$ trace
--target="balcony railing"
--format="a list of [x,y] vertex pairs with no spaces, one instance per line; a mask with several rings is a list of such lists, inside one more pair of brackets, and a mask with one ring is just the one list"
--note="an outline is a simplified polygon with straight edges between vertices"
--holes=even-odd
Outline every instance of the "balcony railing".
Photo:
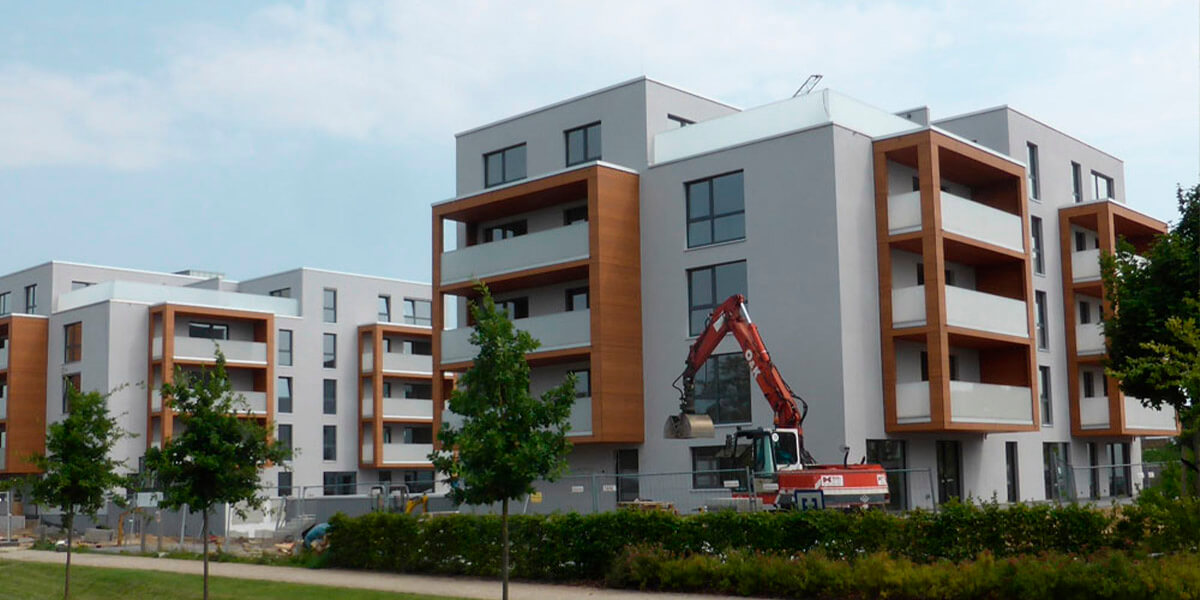
[[429,464],[428,456],[433,450],[433,444],[410,444],[396,443],[388,444],[382,444],[383,452],[382,462],[386,464],[393,463],[416,463]]
[[250,411],[255,414],[267,414],[267,398],[265,392],[251,391],[236,391],[235,389],[234,394],[243,396]]
[[[947,325],[1021,337],[1028,336],[1028,322],[1025,302],[1018,300],[954,286],[946,286]],[[924,285],[893,289],[893,326],[898,328],[924,325],[926,320]]]
[[1176,429],[1176,414],[1173,408],[1165,406],[1161,409],[1157,410],[1143,406],[1140,398],[1125,396],[1124,404],[1127,429],[1134,429],[1167,431]]
[[1106,352],[1105,339],[1101,324],[1097,323],[1081,324],[1076,325],[1076,340],[1077,354],[1084,355],[1102,354]]
[[897,383],[897,420],[899,424],[928,423],[931,419],[929,387],[928,382]]
[[[522,319],[516,319],[512,322],[517,329],[527,331],[534,338],[541,342],[538,352],[588,346],[590,342],[590,312],[586,310],[578,310]],[[469,326],[442,332],[442,364],[473,360],[478,349],[468,341],[472,330]]]
[[383,399],[383,418],[432,420],[432,399],[397,398],[387,398]]
[[[214,361],[218,346],[224,354],[228,363],[242,363],[267,364],[267,343],[236,340],[214,340],[206,338],[195,338],[180,336],[176,336],[174,342],[174,358],[198,361]],[[163,352],[163,341],[161,337],[154,337],[153,342],[153,357],[161,360]]]
[[4,446],[0,446],[0,471],[6,470],[6,452],[7,448]]
[[584,436],[592,434],[592,397],[581,397],[576,399],[572,407],[569,418],[570,430],[567,435],[570,436]]
[[157,412],[162,410],[162,405],[163,403],[161,393],[159,389],[154,389],[151,393],[151,412]]
[[5,346],[0,347],[0,370],[7,370],[8,366],[9,358],[9,353],[7,344],[3,345]]
[[496,275],[583,259],[589,257],[589,243],[587,222],[582,222],[571,225],[528,234],[498,241],[474,245],[443,253],[441,264],[441,283],[457,283]]
[[0,387],[0,419],[7,419],[7,397],[3,393],[3,387]]
[[1100,249],[1089,249],[1091,250],[1078,251],[1072,252],[1072,271],[1073,281],[1088,281],[1100,279]]
[[[383,371],[388,372],[429,374],[432,370],[432,357],[427,355],[407,354],[391,352],[384,352],[383,357]],[[362,357],[362,372],[367,373],[372,372],[374,367],[374,358],[372,350],[364,350]]]
[[1104,396],[1096,397],[1082,397],[1080,400],[1080,428],[1085,430],[1090,429],[1105,429],[1110,426],[1109,403],[1108,397]]
[[1027,387],[960,381],[950,381],[952,421],[956,423],[983,423],[1029,425],[1033,424],[1031,388]]
[[[1018,216],[948,192],[940,191],[942,230],[1020,252],[1024,251],[1022,222]],[[893,235],[920,230],[922,225],[920,205],[920,191],[889,195],[888,203],[889,231]]]

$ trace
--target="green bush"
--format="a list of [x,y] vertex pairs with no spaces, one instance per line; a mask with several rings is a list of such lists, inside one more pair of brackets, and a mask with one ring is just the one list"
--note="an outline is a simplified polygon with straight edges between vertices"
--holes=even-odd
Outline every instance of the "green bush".
[[[1196,501],[1158,498],[1111,510],[1080,506],[1020,505],[1004,508],[995,505],[947,504],[939,512],[915,511],[898,516],[878,511],[858,512],[821,511],[769,513],[718,512],[681,517],[661,512],[620,511],[589,515],[512,516],[510,523],[514,577],[537,580],[599,580],[609,573],[615,560],[628,545],[653,545],[676,555],[715,555],[740,550],[784,556],[806,554],[839,560],[863,559],[881,553],[917,563],[969,560],[986,553],[999,559],[1047,552],[1085,556],[1107,549],[1151,553],[1196,551],[1200,533],[1200,503]],[[399,572],[492,576],[499,574],[499,517],[462,515],[430,517],[376,513],[355,518],[338,515],[331,520],[328,566]]]

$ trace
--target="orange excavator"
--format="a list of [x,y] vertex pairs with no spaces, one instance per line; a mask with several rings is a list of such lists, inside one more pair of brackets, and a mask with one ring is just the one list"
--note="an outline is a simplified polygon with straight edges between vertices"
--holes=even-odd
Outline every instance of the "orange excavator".
[[889,496],[886,474],[878,464],[855,464],[819,465],[805,449],[802,426],[808,411],[808,404],[793,392],[771,360],[757,328],[750,319],[743,294],[730,297],[713,310],[705,328],[690,349],[683,372],[673,384],[680,393],[680,414],[669,416],[665,429],[665,437],[673,439],[714,438],[715,428],[710,415],[695,412],[695,376],[727,334],[732,334],[740,345],[752,378],[757,382],[774,413],[774,429],[740,429],[726,437],[726,446],[718,455],[724,468],[750,468],[754,480],[752,486],[746,482],[734,490],[734,498],[755,496],[764,507],[782,509],[814,507],[845,508],[877,507],[887,504]]

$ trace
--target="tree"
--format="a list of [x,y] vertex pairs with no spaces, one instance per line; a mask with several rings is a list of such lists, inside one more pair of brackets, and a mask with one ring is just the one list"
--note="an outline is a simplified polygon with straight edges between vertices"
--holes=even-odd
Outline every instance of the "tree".
[[[1102,256],[1102,271],[1105,292],[1113,313],[1104,320],[1104,331],[1108,341],[1107,373],[1120,380],[1124,393],[1140,398],[1146,406],[1157,409],[1166,406],[1177,410],[1183,427],[1179,441],[1184,469],[1195,477],[1195,493],[1200,495],[1200,331],[1200,196],[1200,184],[1187,189],[1179,187],[1177,194],[1180,217],[1167,234],[1159,237],[1143,258],[1136,256],[1133,246],[1122,240],[1115,255]],[[1190,461],[1182,450],[1191,445]]]
[[508,514],[509,503],[533,492],[532,482],[539,479],[553,481],[566,469],[566,456],[571,447],[565,436],[571,407],[575,400],[575,380],[572,374],[559,386],[536,398],[529,391],[529,366],[524,356],[541,345],[525,331],[516,331],[505,312],[498,311],[488,289],[481,284],[477,288],[482,298],[468,306],[475,323],[470,340],[479,350],[472,367],[465,372],[449,400],[449,409],[464,418],[460,429],[443,424],[438,436],[442,450],[429,455],[434,467],[450,479],[452,498],[458,502],[475,505],[502,502],[502,574],[503,598],[507,600],[509,567]]
[[125,467],[124,462],[110,457],[110,451],[115,443],[131,434],[120,428],[115,418],[109,416],[106,395],[95,392],[82,393],[67,381],[63,383],[68,386],[68,412],[63,419],[50,425],[46,439],[46,453],[33,456],[31,461],[41,473],[14,481],[16,486],[28,486],[33,501],[40,505],[57,506],[63,511],[62,524],[67,532],[67,550],[64,585],[64,598],[69,598],[74,519],[80,514],[92,517],[110,501],[120,505],[125,499],[113,492],[128,485],[129,479],[118,471]]
[[161,507],[172,509],[187,507],[202,513],[204,599],[209,597],[208,564],[209,512],[218,504],[243,504],[235,510],[244,517],[245,507],[260,508],[265,499],[258,494],[260,487],[259,472],[270,463],[280,463],[290,458],[290,450],[270,439],[267,428],[252,419],[239,416],[238,409],[245,401],[233,393],[225,369],[225,358],[218,349],[215,368],[192,372],[176,369],[173,383],[163,383],[161,391],[165,404],[177,412],[181,430],[166,441],[161,449],[151,448],[146,455],[146,463],[162,490]]

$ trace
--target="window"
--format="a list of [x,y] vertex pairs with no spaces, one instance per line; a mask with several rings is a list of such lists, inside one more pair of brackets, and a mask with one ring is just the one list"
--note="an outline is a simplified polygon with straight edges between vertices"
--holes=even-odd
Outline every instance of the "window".
[[1087,324],[1091,322],[1091,318],[1090,303],[1086,301],[1079,301],[1080,316],[1080,320],[1081,324]]
[[356,491],[356,472],[324,472],[324,485],[323,494],[327,496],[346,495],[353,495]]
[[668,114],[667,117],[669,120],[675,123],[680,127],[685,127],[691,125],[695,123],[695,121],[671,114]]
[[380,471],[378,474],[378,480],[381,484],[385,484],[386,486],[390,486],[392,479],[392,475],[391,471]]
[[[923,263],[918,262],[915,266],[916,268],[916,275],[917,285],[925,285],[925,272]],[[945,285],[951,286],[955,285],[956,280],[954,271],[948,268],[944,269]]]
[[601,124],[598,122],[570,130],[565,132],[566,152],[566,166],[569,166],[601,158]]
[[279,289],[272,290],[269,292],[269,296],[276,297],[287,298],[291,297],[291,288],[281,288]]
[[82,281],[71,281],[71,290],[73,291],[85,288],[93,285],[93,283]]
[[382,444],[392,444],[392,425],[384,425],[382,431]]
[[37,306],[37,284],[27,286],[24,288],[25,298],[25,314],[35,314]]
[[710,446],[708,447],[691,447],[692,477],[692,488],[697,489],[718,489],[723,488],[723,473],[719,472],[720,468],[720,460],[717,455],[724,446]]
[[961,442],[940,440],[936,442],[936,452],[938,487],[938,503],[946,503],[952,498],[962,498],[961,465]]
[[1079,163],[1071,162],[1073,199],[1075,203],[1079,203],[1083,201],[1082,182],[1081,166]]
[[1018,443],[1014,441],[1005,442],[1006,469],[1007,487],[1007,501],[1011,503],[1019,501],[1019,482]]
[[741,261],[688,270],[689,310],[689,335],[694,336],[699,335],[706,327],[708,318],[714,308],[735,294],[747,295],[747,269],[745,261]]
[[1042,219],[1033,215],[1031,218],[1031,231],[1033,251],[1033,260],[1034,272],[1037,274],[1044,274],[1045,270],[1043,248],[1043,234]]
[[1040,183],[1038,159],[1038,147],[1031,143],[1027,143],[1028,167],[1027,175],[1028,177],[1028,192],[1030,199],[1036,200],[1040,198]]
[[906,468],[906,443],[901,440],[866,440],[866,457],[868,463],[881,465],[886,472],[890,494],[889,509],[898,510],[908,510],[908,486]]
[[404,340],[402,346],[402,353],[404,354],[428,356],[432,356],[432,345],[430,340]]
[[277,475],[277,492],[279,497],[286,497],[291,496],[293,492],[292,473],[287,471],[280,471]]
[[951,354],[948,357],[949,375],[950,381],[955,381],[959,380],[959,360],[957,355]]
[[528,297],[520,297],[495,302],[497,309],[507,313],[509,319],[522,319],[529,317],[528,304]]
[[687,207],[687,235],[689,248],[744,238],[745,230],[743,173],[741,171],[685,184]]
[[10,292],[0,293],[0,316],[10,314],[10,302],[9,300],[10,296]]
[[292,377],[278,377],[277,382],[277,410],[281,413],[291,413],[293,409],[293,402]]
[[82,324],[77,322],[64,326],[64,362],[69,363],[77,362],[81,360],[82,343]]
[[425,300],[406,298],[404,301],[404,322],[410,324],[430,326],[432,322],[431,317],[431,300]]
[[336,334],[325,333],[323,336],[323,366],[326,368],[336,368]]
[[390,296],[384,295],[379,295],[377,303],[378,321],[386,323],[391,321],[391,307]]
[[432,384],[424,383],[405,383],[403,387],[404,398],[409,399],[432,399]]
[[1049,346],[1047,316],[1047,302],[1046,293],[1042,291],[1035,291],[1035,311],[1037,338],[1037,345],[1039,349],[1048,350]]
[[1097,500],[1100,496],[1100,469],[1098,469],[1100,459],[1099,456],[1098,443],[1094,442],[1088,442],[1087,447],[1089,464],[1092,468],[1088,469],[1089,473],[1089,498]]
[[587,205],[583,206],[579,206],[566,209],[563,212],[563,216],[564,226],[568,226],[578,222],[587,222],[588,220]]
[[323,460],[328,461],[332,461],[336,460],[337,454],[336,450],[337,432],[337,427],[332,425],[325,425],[323,428],[322,444],[323,452]]
[[71,390],[81,391],[81,374],[76,374],[68,375],[63,377],[62,394],[62,411],[65,415],[69,410],[69,402]]
[[293,447],[292,424],[278,424],[277,441],[282,446],[290,451]]
[[1081,252],[1086,250],[1086,243],[1087,237],[1085,233],[1076,231],[1074,236],[1075,240],[1075,252]]
[[403,472],[403,476],[404,484],[408,489],[410,493],[416,493],[432,491],[434,486],[433,470],[409,470]]
[[921,381],[929,381],[929,368],[928,353],[925,351],[920,351],[920,375]]
[[1130,446],[1127,442],[1107,443],[1108,456],[1110,468],[1109,478],[1110,488],[1109,492],[1111,497],[1131,496],[1131,481]]
[[1113,179],[1093,170],[1092,174],[1095,200],[1115,199],[1115,192]]
[[521,144],[484,155],[485,187],[490,187],[526,178],[526,144]]
[[581,287],[579,288],[573,288],[565,290],[565,303],[566,311],[585,310],[589,309],[589,291],[588,287]]
[[911,187],[911,191],[915,192],[919,191],[920,187],[920,180],[918,176],[912,176]]
[[1046,500],[1061,500],[1070,497],[1070,466],[1067,443],[1049,442],[1043,444],[1043,463]]
[[1083,385],[1083,396],[1086,398],[1095,397],[1095,379],[1094,374],[1090,371],[1085,371],[1082,373]]
[[526,235],[527,231],[527,220],[519,220],[503,224],[484,228],[484,243],[493,242],[516,237]]
[[748,366],[741,353],[730,353],[711,356],[697,372],[694,380],[695,388],[695,412],[700,413],[707,413],[715,423],[745,423],[751,421],[750,395],[750,378]]
[[407,444],[432,444],[432,426],[426,425],[413,425],[402,427],[402,443]]
[[335,323],[337,320],[337,289],[325,288],[323,291],[323,321],[329,323]]
[[220,324],[197,322],[189,322],[188,335],[191,338],[199,338],[219,340],[229,340],[229,332],[228,325]]
[[1046,366],[1039,366],[1039,393],[1041,405],[1041,419],[1043,427],[1053,425],[1052,396],[1051,388],[1052,382],[1050,367]]
[[576,398],[585,398],[590,397],[592,392],[590,378],[590,369],[574,370],[569,372],[576,377],[575,388]]
[[337,414],[337,381],[333,379],[323,379],[323,414],[332,415]]
[[1098,376],[1101,383],[1101,394],[1104,398],[1108,396],[1108,379],[1103,372],[1100,372]]
[[293,332],[290,330],[284,330],[280,329],[278,337],[278,361],[281,366],[293,366]]

